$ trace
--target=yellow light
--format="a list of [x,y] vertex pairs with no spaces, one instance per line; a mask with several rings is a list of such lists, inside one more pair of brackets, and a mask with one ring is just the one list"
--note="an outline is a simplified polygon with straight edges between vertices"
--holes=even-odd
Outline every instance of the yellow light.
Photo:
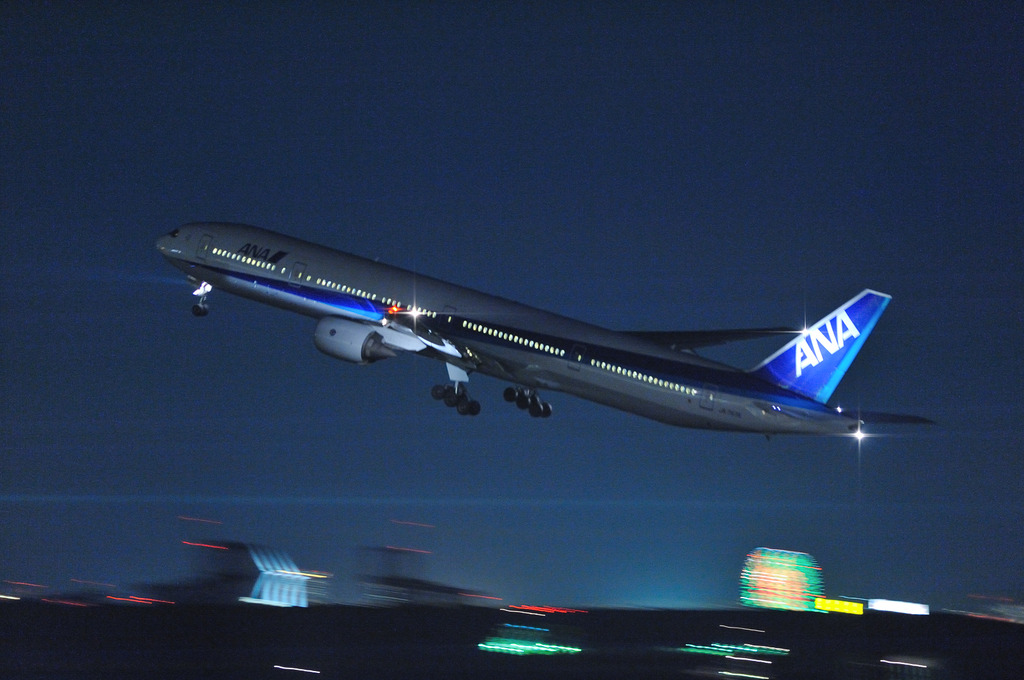
[[864,607],[862,603],[849,601],[820,598],[815,598],[815,608],[824,611],[862,615]]

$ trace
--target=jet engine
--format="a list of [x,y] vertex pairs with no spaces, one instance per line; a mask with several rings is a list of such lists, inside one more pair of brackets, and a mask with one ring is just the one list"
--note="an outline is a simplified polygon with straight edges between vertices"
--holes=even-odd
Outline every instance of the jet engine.
[[320,351],[332,357],[359,364],[368,364],[378,360],[396,356],[396,353],[385,345],[381,334],[373,327],[336,317],[325,317],[318,322],[314,337],[314,343]]

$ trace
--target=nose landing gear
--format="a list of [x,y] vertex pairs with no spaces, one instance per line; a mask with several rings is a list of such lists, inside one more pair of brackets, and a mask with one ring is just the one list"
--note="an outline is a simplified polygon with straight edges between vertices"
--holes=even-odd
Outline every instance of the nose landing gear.
[[192,306],[192,314],[197,317],[204,317],[210,312],[206,303],[206,295],[212,290],[212,286],[208,283],[204,281],[199,286],[193,293],[193,295],[199,297],[199,301]]

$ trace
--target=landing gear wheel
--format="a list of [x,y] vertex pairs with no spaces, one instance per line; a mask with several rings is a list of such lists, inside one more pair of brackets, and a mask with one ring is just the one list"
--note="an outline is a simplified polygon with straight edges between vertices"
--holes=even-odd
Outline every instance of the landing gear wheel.
[[534,394],[529,400],[528,410],[531,417],[540,417],[542,413],[542,408],[540,400]]
[[209,312],[208,307],[204,304],[200,304],[198,303],[193,305],[191,310],[193,315],[197,317],[202,317],[206,316]]
[[456,406],[457,412],[461,415],[469,415],[471,416],[479,414],[481,407],[478,401],[472,400],[467,397],[462,398]]
[[551,416],[552,412],[552,408],[550,404],[541,400],[539,396],[533,389],[517,387],[509,387],[504,390],[503,395],[504,399],[508,402],[514,402],[518,409],[527,410],[532,417],[546,418]]
[[455,385],[436,385],[431,388],[431,396],[436,400],[442,401],[446,406],[454,408],[461,415],[469,415],[474,416],[480,414],[481,408],[480,403],[470,398],[462,382]]

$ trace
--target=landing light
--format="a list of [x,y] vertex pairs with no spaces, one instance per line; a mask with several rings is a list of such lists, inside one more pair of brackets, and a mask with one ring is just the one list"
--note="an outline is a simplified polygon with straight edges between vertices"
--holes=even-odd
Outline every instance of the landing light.
[[204,281],[200,285],[193,293],[194,296],[204,296],[212,291],[212,286],[208,283]]

